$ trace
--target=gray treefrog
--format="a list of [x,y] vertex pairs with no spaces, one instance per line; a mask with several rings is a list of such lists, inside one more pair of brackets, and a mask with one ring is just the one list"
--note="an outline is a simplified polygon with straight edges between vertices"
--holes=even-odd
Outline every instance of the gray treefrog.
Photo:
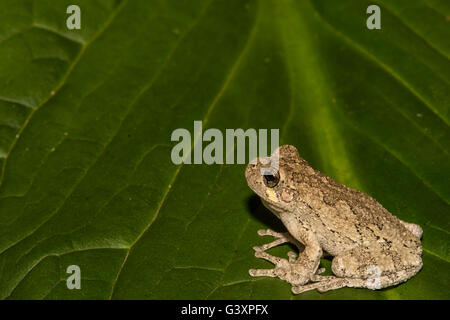
[[[265,259],[276,266],[272,269],[249,269],[250,276],[261,276],[278,277],[290,283],[294,294],[316,289],[320,292],[346,287],[380,289],[403,282],[414,276],[422,267],[421,227],[415,224],[404,222],[393,215],[374,199],[366,194],[343,185],[314,169],[300,157],[295,146],[283,145],[276,150],[270,158],[257,158],[248,164],[245,174],[249,186],[261,199],[263,204],[281,220],[288,232],[278,233],[271,230],[258,230],[259,235],[269,235],[277,238],[273,242],[254,248],[256,257]],[[298,257],[294,252],[288,252],[288,260],[268,254],[266,250],[289,241],[300,249]],[[332,255],[332,276],[322,276],[323,268],[319,269],[320,258],[325,254]],[[278,158],[278,171],[262,173],[261,169],[267,167],[274,157]]]

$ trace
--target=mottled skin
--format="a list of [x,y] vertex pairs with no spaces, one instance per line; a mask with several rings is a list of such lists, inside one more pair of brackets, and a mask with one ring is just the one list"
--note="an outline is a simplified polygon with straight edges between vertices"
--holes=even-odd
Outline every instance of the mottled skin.
[[[271,157],[273,161],[279,155],[279,169],[277,175],[264,177],[261,173],[261,168],[269,166],[266,161],[253,160],[246,168],[246,178],[249,186],[261,199],[264,205],[282,221],[288,232],[280,233],[269,230],[259,230],[259,235],[270,235],[278,239],[271,243],[255,248],[255,256],[269,261],[276,265],[274,269],[252,269],[248,272],[253,276],[263,276],[278,277],[290,283],[295,294],[314,289],[321,292],[346,287],[378,289],[398,284],[407,280],[416,274],[422,267],[421,229],[419,225],[404,222],[391,214],[374,199],[364,193],[347,187],[310,167],[307,162],[300,157],[295,146],[285,145],[278,148]],[[290,241],[299,248],[299,256],[290,251],[288,260],[269,255],[265,250]],[[335,276],[320,276],[324,269],[318,269],[319,261],[325,252],[334,257],[332,261],[332,271]]]

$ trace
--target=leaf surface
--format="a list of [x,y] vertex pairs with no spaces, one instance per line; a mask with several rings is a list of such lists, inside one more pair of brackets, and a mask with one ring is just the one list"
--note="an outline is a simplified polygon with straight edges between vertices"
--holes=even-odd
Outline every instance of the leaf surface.
[[[449,299],[450,111],[450,31],[448,24],[450,9],[447,1],[378,1],[212,0],[208,1],[180,0],[90,0],[66,1],[0,0],[0,52],[0,297],[6,299],[401,299]],[[250,278],[247,269],[272,267],[253,256],[252,246],[271,241],[256,234],[259,228],[283,229],[278,220],[264,208],[246,184],[243,165],[174,165],[171,160],[171,133],[177,128],[186,128],[193,134],[193,120],[202,120],[204,129],[280,128],[281,144],[294,144],[311,165],[342,183],[368,193],[399,218],[423,226],[424,266],[420,273],[402,285],[378,291],[345,288],[322,294],[313,291],[293,296],[288,283],[273,278]],[[78,3],[82,13],[82,30],[66,30],[66,7]],[[371,3],[381,6],[382,30],[366,29],[366,9]],[[82,273],[82,290],[67,290],[68,265],[79,265]],[[272,249],[273,253],[284,257],[289,247]]]

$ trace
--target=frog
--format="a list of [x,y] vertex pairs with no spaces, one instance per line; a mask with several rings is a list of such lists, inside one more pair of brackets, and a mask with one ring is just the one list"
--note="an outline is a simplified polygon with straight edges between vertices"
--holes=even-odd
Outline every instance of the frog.
[[[249,187],[261,200],[262,204],[279,219],[288,231],[280,233],[270,229],[262,229],[257,232],[261,236],[270,236],[274,238],[272,242],[253,247],[255,257],[263,259],[274,265],[273,269],[250,269],[249,274],[253,277],[276,277],[290,283],[293,295],[316,289],[320,293],[346,287],[376,290],[394,286],[408,280],[418,273],[422,267],[422,229],[419,225],[401,220],[386,209],[374,198],[363,192],[346,186],[313,168],[300,156],[296,147],[292,145],[281,145],[269,157],[258,157],[248,163],[245,170],[245,176]],[[290,251],[287,259],[268,254],[267,250],[288,242],[298,249],[298,253]],[[319,268],[322,257],[331,259],[331,275],[323,275],[325,268]]]

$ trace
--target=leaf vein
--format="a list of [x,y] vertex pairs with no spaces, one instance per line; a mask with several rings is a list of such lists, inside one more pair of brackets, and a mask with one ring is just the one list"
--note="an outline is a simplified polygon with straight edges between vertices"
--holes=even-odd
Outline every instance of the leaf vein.
[[41,103],[36,107],[30,113],[24,122],[15,138],[12,143],[11,146],[6,155],[5,160],[3,163],[2,170],[0,178],[0,188],[3,184],[4,176],[5,174],[7,161],[9,156],[15,147],[19,138],[35,114],[39,110],[51,99],[55,96],[58,91],[62,88],[69,77],[86,51],[87,47],[95,41],[99,37],[105,32],[112,23],[115,18],[125,5],[127,0],[123,0],[120,4],[111,15],[105,23],[94,36],[90,42],[83,45],[77,56],[69,67],[59,83]]
[[326,19],[321,16],[319,12],[316,11],[317,15],[324,23],[327,27],[330,30],[336,35],[341,38],[346,42],[351,45],[364,55],[369,58],[380,66],[389,74],[407,89],[419,100],[437,116],[449,127],[449,121],[435,109],[431,103],[420,94],[408,83],[399,75],[391,68],[365,49],[355,41],[348,36],[344,33],[340,31],[335,29]]

